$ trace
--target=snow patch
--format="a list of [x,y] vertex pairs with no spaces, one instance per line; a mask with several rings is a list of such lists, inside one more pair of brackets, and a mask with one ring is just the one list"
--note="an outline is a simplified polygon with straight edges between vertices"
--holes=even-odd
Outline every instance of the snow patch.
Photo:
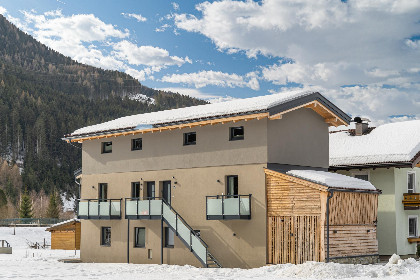
[[155,104],[155,99],[147,96],[143,94],[137,93],[128,95],[129,100],[134,100],[140,102],[150,104]]
[[360,136],[352,136],[347,132],[343,132],[331,133],[329,137],[330,149],[329,147],[330,159],[330,166],[350,165],[397,162],[410,162],[416,154],[420,151],[420,120],[414,120],[403,122],[391,123],[379,126],[373,130],[368,134]]
[[284,92],[277,94],[256,97],[244,99],[238,99],[230,101],[175,109],[155,112],[122,117],[111,121],[78,129],[71,134],[72,136],[104,131],[117,130],[130,128],[134,128],[140,124],[145,125],[150,125],[175,122],[180,121],[185,121],[202,118],[220,116],[266,110],[275,106],[312,94],[313,92],[299,90],[297,91]]
[[352,177],[344,175],[322,171],[308,170],[289,170],[286,174],[317,183],[330,187],[336,188],[353,189],[376,190],[376,189],[370,182]]
[[75,204],[76,200],[75,196],[72,196],[67,198],[67,194],[65,193],[61,193],[60,196],[62,202],[63,208],[63,212],[74,211],[75,207]]

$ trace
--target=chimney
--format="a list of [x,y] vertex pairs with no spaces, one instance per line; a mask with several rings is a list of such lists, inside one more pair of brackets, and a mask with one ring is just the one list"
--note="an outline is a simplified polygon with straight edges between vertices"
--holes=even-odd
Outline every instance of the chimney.
[[361,136],[365,134],[368,129],[368,123],[370,120],[366,118],[356,117],[355,117],[353,121],[355,122],[355,136]]

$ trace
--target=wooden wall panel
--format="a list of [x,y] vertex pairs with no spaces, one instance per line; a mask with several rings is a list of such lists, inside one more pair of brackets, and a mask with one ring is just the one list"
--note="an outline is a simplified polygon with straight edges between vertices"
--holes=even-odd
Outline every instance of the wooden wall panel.
[[330,216],[329,214],[330,225],[360,225],[362,224],[373,225],[377,218],[378,194],[364,193],[335,192],[334,192],[333,196],[330,200]]
[[378,254],[378,243],[376,237],[376,227],[373,225],[350,225],[346,226],[330,226],[330,253],[329,257],[343,257],[347,256],[370,255]]
[[268,262],[274,264],[282,264],[287,263],[300,264],[309,261],[320,261],[321,254],[320,241],[320,222],[319,216],[278,216],[274,217],[268,217],[268,223],[269,229],[268,233],[269,237],[268,248]]
[[266,175],[267,201],[267,216],[286,216],[319,215],[321,214],[320,196],[320,191],[292,182],[268,174]]
[[69,250],[80,249],[80,238],[79,241],[78,247],[77,249],[76,236],[75,231],[55,231],[51,233],[51,249],[56,249]]

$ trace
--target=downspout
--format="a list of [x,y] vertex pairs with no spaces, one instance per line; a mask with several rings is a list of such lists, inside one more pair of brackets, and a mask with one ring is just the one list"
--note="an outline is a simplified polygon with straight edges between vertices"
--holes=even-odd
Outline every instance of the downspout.
[[330,195],[327,196],[326,214],[327,226],[327,248],[326,261],[328,264],[329,260],[329,227],[329,200],[333,197],[334,191],[335,190],[330,190],[329,189]]
[[128,223],[127,232],[127,262],[129,265],[130,261],[129,255],[130,239],[130,219],[127,219]]

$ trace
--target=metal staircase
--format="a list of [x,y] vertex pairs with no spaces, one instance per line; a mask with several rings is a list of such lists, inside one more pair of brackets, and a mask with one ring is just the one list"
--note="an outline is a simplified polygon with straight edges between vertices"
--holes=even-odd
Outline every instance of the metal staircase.
[[208,250],[208,245],[203,241],[198,233],[192,229],[184,219],[162,198],[162,218],[165,223],[174,231],[176,236],[183,242],[202,264],[204,267],[211,268],[220,268],[222,267],[220,263]]

